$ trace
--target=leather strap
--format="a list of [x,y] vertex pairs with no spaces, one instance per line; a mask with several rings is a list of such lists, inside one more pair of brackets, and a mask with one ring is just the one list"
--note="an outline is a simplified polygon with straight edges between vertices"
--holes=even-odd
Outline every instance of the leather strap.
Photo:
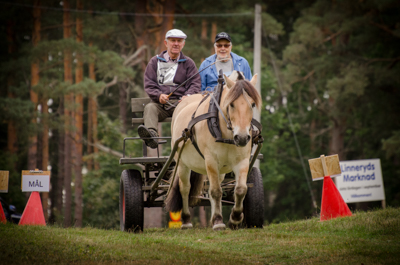
[[221,108],[220,108],[219,104],[216,100],[212,94],[211,95],[211,100],[212,98],[215,102],[215,108],[216,106],[218,110],[225,121],[227,125],[227,128],[230,130],[232,130],[231,123],[229,118],[229,116],[227,121],[227,119],[223,113]]
[[208,119],[212,117],[216,117],[218,114],[218,112],[209,112],[204,114],[203,114],[196,117],[192,119],[189,123],[187,128],[191,131],[194,125],[203,120],[204,120]]

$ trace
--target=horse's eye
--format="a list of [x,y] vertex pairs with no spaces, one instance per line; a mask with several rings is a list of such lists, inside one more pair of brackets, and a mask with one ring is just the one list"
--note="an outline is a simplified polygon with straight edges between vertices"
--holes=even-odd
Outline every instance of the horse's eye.
[[234,108],[234,106],[232,102],[230,105],[231,108]]
[[253,109],[256,105],[253,101],[252,106]]

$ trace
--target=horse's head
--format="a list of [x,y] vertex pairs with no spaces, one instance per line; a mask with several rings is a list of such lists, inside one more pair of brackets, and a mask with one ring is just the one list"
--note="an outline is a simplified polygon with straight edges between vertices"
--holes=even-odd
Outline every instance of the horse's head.
[[250,131],[251,129],[251,121],[253,117],[253,109],[257,107],[259,110],[261,106],[261,98],[255,87],[254,87],[257,81],[257,74],[253,76],[251,81],[244,80],[243,76],[238,72],[237,78],[236,82],[225,76],[227,93],[225,98],[221,105],[226,109],[227,116],[230,121],[233,134],[233,140],[237,146],[246,146],[251,139]]

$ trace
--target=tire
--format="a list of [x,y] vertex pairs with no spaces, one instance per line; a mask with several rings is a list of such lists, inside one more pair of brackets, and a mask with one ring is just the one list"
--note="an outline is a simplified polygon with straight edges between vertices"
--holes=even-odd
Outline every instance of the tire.
[[142,182],[142,178],[141,173],[137,170],[124,170],[121,175],[120,183],[119,202],[120,223],[120,227],[121,231],[134,232],[138,232],[143,231],[144,213],[143,201]]
[[253,187],[248,188],[246,196],[244,200],[244,220],[246,228],[262,228],[264,223],[264,191],[261,172],[258,168],[253,167],[247,179],[247,183],[253,183]]

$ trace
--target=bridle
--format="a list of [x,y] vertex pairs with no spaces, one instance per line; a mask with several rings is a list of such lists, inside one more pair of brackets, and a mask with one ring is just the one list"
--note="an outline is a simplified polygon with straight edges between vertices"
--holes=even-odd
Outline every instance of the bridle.
[[[229,112],[229,108],[230,104],[227,104],[226,110],[227,116],[227,120],[225,117],[222,111],[220,111],[221,114],[223,118],[227,124],[227,129],[233,131],[232,124]],[[248,104],[248,105],[252,112],[252,105],[248,99],[248,97],[250,97],[246,91],[242,88],[242,93],[245,99]],[[218,103],[216,102],[218,109],[220,109]]]

